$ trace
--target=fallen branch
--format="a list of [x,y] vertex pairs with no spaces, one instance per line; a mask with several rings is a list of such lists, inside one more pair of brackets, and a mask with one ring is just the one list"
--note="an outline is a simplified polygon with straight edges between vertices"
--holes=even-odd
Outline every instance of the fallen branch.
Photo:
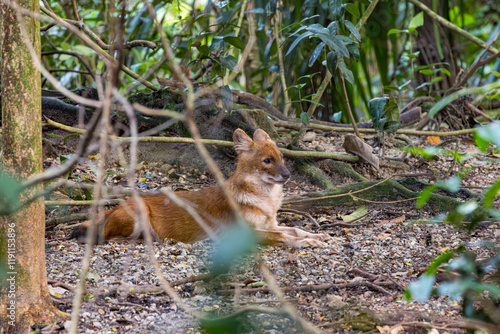
[[[359,157],[352,155],[312,151],[296,151],[283,148],[278,149],[284,154],[291,157],[316,158],[329,159],[351,162],[355,162],[359,161]],[[138,142],[161,142],[176,143],[195,144],[195,140],[191,138],[179,137],[137,137]],[[47,123],[51,126],[70,132],[80,133],[82,134],[86,133],[86,130],[64,125],[51,120],[47,118]],[[212,145],[228,147],[232,147],[234,146],[233,142],[210,139],[200,139],[200,142],[207,145]],[[107,135],[110,139],[125,143],[132,141],[132,137],[120,137],[112,135]],[[97,134],[101,136],[103,134]]]
[[[306,292],[334,289],[337,290],[346,288],[359,287],[366,287],[379,292],[392,296],[393,294],[379,285],[369,282],[365,280],[355,280],[347,283],[333,284],[328,283],[312,285],[289,287],[281,287],[280,289],[283,291]],[[264,287],[258,288],[245,288],[240,290],[241,292],[248,293],[268,293],[272,291],[268,288]],[[234,293],[234,289],[224,289],[217,292],[224,293]]]

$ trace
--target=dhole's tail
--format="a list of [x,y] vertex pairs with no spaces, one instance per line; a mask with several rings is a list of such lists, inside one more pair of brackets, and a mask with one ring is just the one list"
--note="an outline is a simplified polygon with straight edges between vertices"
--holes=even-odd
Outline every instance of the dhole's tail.
[[[96,244],[103,244],[105,241],[102,231],[104,230],[104,226],[107,218],[112,210],[109,210],[102,213],[99,217],[97,222],[97,226],[95,230],[95,240],[94,238]],[[80,243],[86,243],[87,232],[90,225],[91,221],[86,221],[81,225],[74,230],[69,237],[69,239],[76,239]]]

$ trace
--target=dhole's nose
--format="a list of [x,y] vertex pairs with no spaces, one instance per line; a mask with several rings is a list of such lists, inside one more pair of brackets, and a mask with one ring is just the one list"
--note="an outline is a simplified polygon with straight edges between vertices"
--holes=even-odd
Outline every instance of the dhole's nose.
[[282,171],[281,173],[281,177],[285,180],[288,180],[290,176],[290,174],[289,170],[285,167]]

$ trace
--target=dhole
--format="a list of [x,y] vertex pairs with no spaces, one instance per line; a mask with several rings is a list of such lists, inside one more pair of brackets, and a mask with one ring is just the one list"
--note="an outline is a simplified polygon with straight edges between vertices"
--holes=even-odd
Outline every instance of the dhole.
[[[283,245],[294,247],[319,246],[330,236],[323,234],[312,234],[296,228],[278,226],[276,215],[281,205],[283,184],[289,179],[290,173],[286,167],[281,153],[266,132],[260,129],[256,130],[252,140],[242,129],[237,129],[232,136],[238,156],[238,162],[235,172],[227,181],[227,187],[234,198],[239,205],[244,218],[261,237],[264,244]],[[140,238],[146,227],[150,230],[154,239],[160,241],[170,238],[183,242],[191,242],[208,238],[207,234],[186,211],[175,204],[163,194],[141,196],[145,206],[148,220],[146,224],[139,224],[133,216],[134,210],[134,202],[132,197],[112,210],[104,212],[104,218],[99,225],[99,230],[105,240],[118,239],[132,240]],[[174,192],[177,196],[195,209],[209,227],[216,231],[235,222],[234,217],[220,186],[214,186],[198,191],[189,191]],[[84,237],[89,221],[73,233],[71,237]]]

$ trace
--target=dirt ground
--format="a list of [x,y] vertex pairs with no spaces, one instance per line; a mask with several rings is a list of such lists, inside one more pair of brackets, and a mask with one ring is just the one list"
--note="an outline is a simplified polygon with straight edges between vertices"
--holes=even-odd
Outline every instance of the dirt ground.
[[[194,315],[198,311],[206,318],[227,317],[221,322],[204,322],[215,333],[235,332],[244,333],[300,333],[306,331],[301,325],[282,312],[283,301],[269,290],[259,264],[260,260],[271,271],[279,287],[284,288],[284,299],[299,315],[325,332],[340,333],[370,332],[375,333],[463,333],[460,302],[444,297],[432,297],[426,302],[404,301],[403,289],[418,277],[434,257],[463,243],[481,259],[492,255],[495,251],[484,246],[485,239],[495,242],[499,224],[485,224],[470,233],[442,223],[421,223],[426,219],[430,220],[437,213],[416,209],[413,201],[383,204],[360,203],[356,206],[322,208],[309,212],[321,226],[320,231],[331,235],[326,247],[298,249],[258,246],[256,252],[243,258],[227,273],[214,278],[185,283],[181,280],[209,273],[215,246],[212,242],[154,244],[154,256],[167,282],[175,282],[174,289],[182,299],[183,305],[175,302],[158,288],[159,282],[145,244],[113,243],[96,246],[90,260],[90,268],[85,286],[85,297],[81,307],[79,331],[83,333],[200,333],[200,323]],[[66,222],[49,229],[47,233],[47,270],[52,295],[62,311],[71,312],[74,287],[79,278],[85,246],[64,238],[72,231]],[[194,190],[214,183],[209,175],[189,167],[144,162],[136,168],[136,185],[142,192],[166,186],[174,190]],[[379,176],[371,167],[358,163],[353,165],[354,169],[372,181],[393,174],[412,174],[423,181],[430,182],[454,174],[464,166],[454,165],[452,157],[440,156],[439,160],[425,161],[415,156],[407,160],[411,170],[382,169]],[[500,178],[499,156],[482,154],[465,161],[473,169],[463,181],[463,187],[480,194],[482,189]],[[333,134],[320,134],[302,146],[324,151],[343,153],[340,136]],[[294,175],[285,186],[285,199],[321,189],[304,182],[304,176]],[[307,217],[296,213],[280,213],[278,219],[281,224],[303,228],[310,231],[318,231]],[[367,206],[368,214],[358,223],[324,227],[342,221],[342,216],[350,214],[361,206]],[[125,172],[120,166],[113,166],[106,184],[117,188],[126,185]],[[90,163],[76,166],[73,175],[75,181],[95,178]],[[52,207],[47,218],[66,216],[82,209]],[[460,141],[460,152],[471,155],[476,151],[470,138],[462,137]],[[385,154],[390,157],[399,157],[402,151],[388,145]],[[425,139],[410,138],[415,145],[425,145]],[[337,185],[350,181],[332,177]],[[65,332],[64,323],[53,331]],[[46,164],[58,164],[56,160],[49,159]]]

